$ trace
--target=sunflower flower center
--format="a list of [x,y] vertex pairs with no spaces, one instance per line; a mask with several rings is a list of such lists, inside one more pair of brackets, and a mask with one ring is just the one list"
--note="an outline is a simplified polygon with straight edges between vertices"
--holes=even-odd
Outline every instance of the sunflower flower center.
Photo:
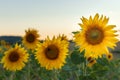
[[87,42],[90,44],[94,45],[98,44],[102,42],[104,37],[104,34],[102,30],[98,28],[91,28],[89,29],[88,29],[85,35],[86,37]]
[[35,36],[32,34],[28,34],[26,37],[26,41],[30,43],[34,42],[35,40]]
[[93,59],[90,57],[88,57],[87,61],[91,61]]
[[54,45],[50,45],[46,48],[45,53],[46,57],[49,59],[53,60],[58,58],[59,53],[59,49]]
[[88,63],[94,63],[95,60],[92,60]]
[[108,58],[111,59],[111,55],[108,55]]
[[20,57],[18,53],[16,51],[12,51],[14,52],[11,52],[9,56],[9,60],[12,62],[14,62],[18,61],[19,57]]

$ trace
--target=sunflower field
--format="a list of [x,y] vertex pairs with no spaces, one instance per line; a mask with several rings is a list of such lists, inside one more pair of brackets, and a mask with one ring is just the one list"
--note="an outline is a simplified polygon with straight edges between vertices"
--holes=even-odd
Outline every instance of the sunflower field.
[[101,17],[97,12],[94,17],[90,15],[89,19],[88,19],[84,17],[81,18],[82,23],[79,23],[80,27],[79,31],[72,32],[73,34],[73,38],[72,40],[68,40],[67,36],[64,34],[60,34],[57,36],[53,36],[51,39],[48,35],[42,42],[40,39],[40,34],[38,34],[38,30],[31,28],[25,30],[25,34],[20,41],[13,44],[8,44],[10,43],[3,40],[0,41],[0,80],[120,80],[120,58],[114,54],[120,54],[120,48],[117,52],[115,49],[116,46],[117,48],[117,44],[119,41],[117,37],[118,36],[117,31],[117,30],[113,29],[117,26],[109,24],[108,23],[109,19],[105,16],[101,15]]

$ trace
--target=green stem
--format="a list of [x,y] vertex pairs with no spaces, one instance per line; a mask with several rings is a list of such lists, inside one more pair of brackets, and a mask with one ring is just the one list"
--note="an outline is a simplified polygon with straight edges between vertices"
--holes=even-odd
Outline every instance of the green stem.
[[57,70],[53,70],[53,72],[54,76],[52,76],[52,80],[59,80],[58,77],[58,71]]
[[86,61],[87,63],[87,59],[84,64],[83,62],[83,77],[86,77],[87,73],[87,65]]
[[28,67],[27,76],[27,80],[30,80],[31,78],[30,71],[31,73],[31,62],[32,50],[29,50],[29,58]]
[[8,80],[14,80],[14,78],[15,72],[12,72],[10,76],[10,79]]
[[79,75],[75,70],[76,79],[74,80],[79,80]]
[[28,67],[27,78],[27,80],[30,80],[30,63],[29,61]]
[[79,73],[81,69],[81,65],[79,65],[81,64],[77,65],[78,69],[78,71],[74,71],[75,77],[76,79],[74,80],[79,80],[80,74],[81,73]]

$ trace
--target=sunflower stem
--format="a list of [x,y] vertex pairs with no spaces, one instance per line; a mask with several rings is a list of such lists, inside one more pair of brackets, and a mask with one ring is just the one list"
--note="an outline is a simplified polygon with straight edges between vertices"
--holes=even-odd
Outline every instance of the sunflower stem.
[[79,80],[79,73],[78,75],[77,71],[73,72],[75,73],[76,79],[77,80]]
[[29,53],[29,58],[28,67],[27,76],[27,80],[30,80],[31,78],[30,71],[31,73],[31,62],[32,50],[30,48]]
[[53,76],[52,80],[59,80],[58,77],[58,71],[57,70],[53,70],[54,78]]
[[27,78],[27,80],[30,80],[30,63],[29,61],[28,67]]
[[87,73],[87,66],[86,61],[87,61],[86,59],[84,64],[83,62],[83,76],[86,77]]
[[14,78],[15,72],[12,72],[10,76],[10,79],[8,80],[14,80]]

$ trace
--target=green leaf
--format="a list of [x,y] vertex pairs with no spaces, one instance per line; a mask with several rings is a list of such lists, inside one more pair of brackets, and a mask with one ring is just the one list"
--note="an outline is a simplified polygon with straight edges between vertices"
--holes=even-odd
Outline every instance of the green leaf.
[[75,31],[71,33],[76,34],[80,32],[78,31]]
[[85,76],[81,75],[80,77],[79,75],[79,80],[97,80],[97,78],[95,76],[91,75],[87,75]]
[[83,55],[81,55],[79,51],[73,51],[71,55],[71,61],[75,64],[79,64],[85,61],[85,59]]
[[101,58],[97,59],[97,63],[103,66],[105,66],[109,65],[109,63],[107,59],[103,57],[104,58]]

